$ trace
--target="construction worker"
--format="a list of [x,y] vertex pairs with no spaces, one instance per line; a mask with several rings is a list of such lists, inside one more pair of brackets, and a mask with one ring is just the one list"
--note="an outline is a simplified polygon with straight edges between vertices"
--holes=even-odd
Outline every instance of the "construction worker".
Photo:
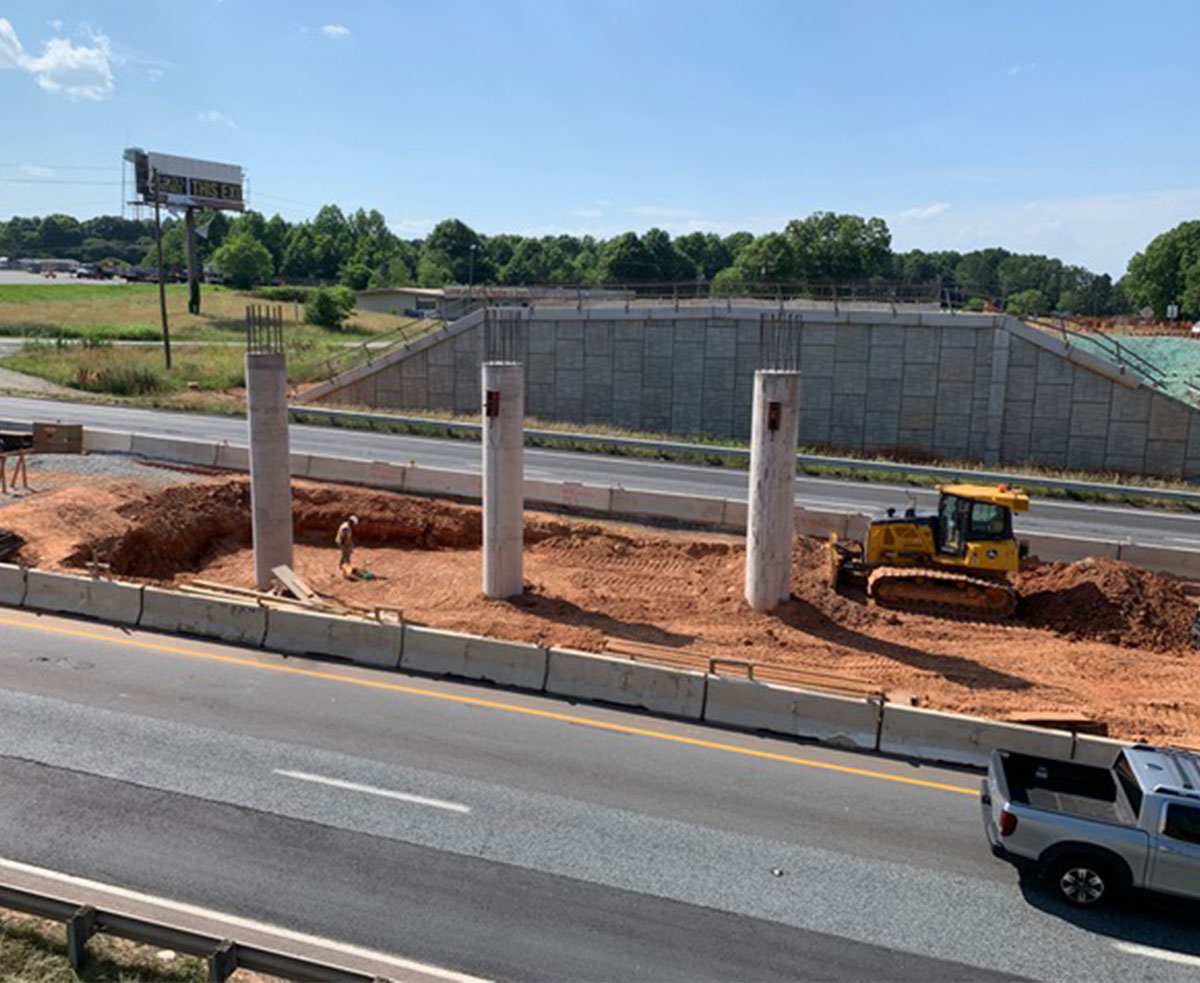
[[350,576],[353,570],[352,563],[352,557],[354,546],[354,530],[359,520],[357,515],[350,515],[339,527],[335,536],[335,544],[340,547],[341,551],[339,566],[344,576]]

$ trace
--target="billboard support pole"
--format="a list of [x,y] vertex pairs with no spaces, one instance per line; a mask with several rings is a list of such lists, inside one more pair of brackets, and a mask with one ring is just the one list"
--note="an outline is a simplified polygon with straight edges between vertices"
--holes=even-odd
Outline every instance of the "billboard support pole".
[[168,317],[167,313],[162,239],[160,199],[157,170],[152,173],[152,184],[154,195],[156,236],[158,267],[158,276],[160,307],[164,346],[165,366],[169,371],[172,365],[170,346]]
[[187,206],[186,211],[186,229],[189,297],[188,309],[191,314],[196,315],[200,314],[200,279],[198,262],[195,219],[195,210],[194,206]]

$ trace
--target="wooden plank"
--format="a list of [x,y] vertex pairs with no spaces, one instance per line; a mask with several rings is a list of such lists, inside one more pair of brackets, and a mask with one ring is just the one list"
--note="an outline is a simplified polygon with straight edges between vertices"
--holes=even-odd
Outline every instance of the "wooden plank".
[[307,603],[312,604],[318,603],[319,597],[315,591],[287,565],[280,565],[273,568],[271,572],[280,583],[297,598]]

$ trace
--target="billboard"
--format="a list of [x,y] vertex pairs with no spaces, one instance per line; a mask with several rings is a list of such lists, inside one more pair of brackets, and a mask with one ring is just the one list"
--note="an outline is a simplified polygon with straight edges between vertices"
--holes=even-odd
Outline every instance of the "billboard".
[[153,204],[156,199],[155,187],[157,183],[157,201],[164,205],[241,211],[245,208],[243,195],[244,173],[240,166],[146,151],[136,148],[130,148],[125,151],[124,158],[133,164],[137,194],[143,202]]

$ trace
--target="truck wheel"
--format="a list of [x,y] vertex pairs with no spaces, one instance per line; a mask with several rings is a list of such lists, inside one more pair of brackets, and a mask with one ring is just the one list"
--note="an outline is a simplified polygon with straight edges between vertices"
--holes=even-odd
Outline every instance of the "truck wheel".
[[1076,907],[1091,908],[1103,906],[1112,901],[1120,891],[1119,879],[1109,865],[1103,861],[1084,855],[1078,855],[1064,858],[1052,865],[1047,874],[1048,885],[1059,898]]

